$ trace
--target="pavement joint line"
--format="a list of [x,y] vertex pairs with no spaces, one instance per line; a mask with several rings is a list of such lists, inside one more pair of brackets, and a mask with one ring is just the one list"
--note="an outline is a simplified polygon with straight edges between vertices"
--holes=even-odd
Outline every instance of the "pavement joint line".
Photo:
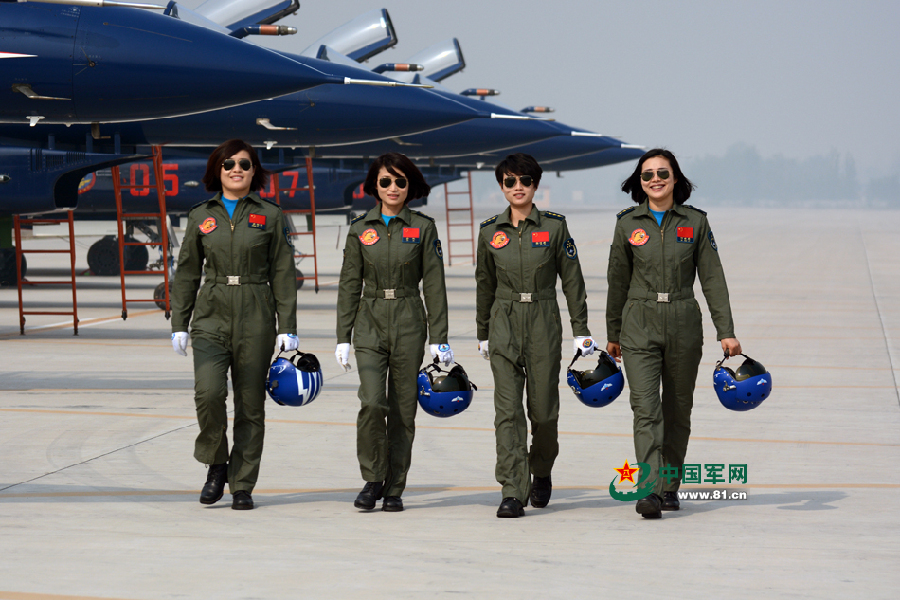
[[[818,490],[837,489],[900,489],[900,483],[789,483],[745,484],[725,484],[721,486],[699,485],[681,485],[680,490],[713,491],[726,488],[733,490],[735,485],[743,490],[764,489],[814,489]],[[0,500],[21,498],[104,497],[175,496],[198,494],[200,490],[135,490],[60,492],[44,492],[0,494]],[[358,487],[352,488],[284,488],[256,489],[253,493],[258,496],[269,495],[318,494],[358,494]],[[404,491],[408,494],[491,492],[497,491],[498,484],[485,486],[408,486]],[[555,491],[606,491],[609,485],[576,485],[564,486],[554,485]]]
[[17,592],[0,590],[0,600],[137,600],[136,598],[128,599],[107,597],[95,596],[49,594],[45,593]]
[[885,321],[884,317],[875,287],[874,279],[872,276],[872,270],[865,236],[862,234],[861,225],[857,220],[858,233],[861,240],[866,260],[867,272],[873,299],[878,317],[881,325],[882,338],[884,342],[886,352],[893,376],[894,384],[894,389],[897,396],[898,404],[900,406],[900,388],[898,385],[897,375],[894,369],[894,361],[890,343],[885,325]]
[[[806,444],[836,446],[857,446],[900,447],[900,444],[890,443],[805,440],[787,440],[691,436],[695,440],[751,443]],[[90,416],[113,416],[188,420],[195,419],[194,415],[165,415],[119,412],[19,408],[0,408],[0,412],[20,412],[35,413],[68,414]],[[293,419],[267,419],[267,423],[352,427],[357,426],[356,422],[342,422],[299,420]],[[558,431],[560,435],[600,437],[633,437],[633,433],[566,431]],[[416,429],[435,430],[444,430],[494,432],[494,428],[480,427],[417,425]],[[174,431],[196,425],[192,423],[170,431]],[[156,438],[150,438],[136,443],[143,443]],[[123,449],[131,446],[124,446],[120,449]],[[233,416],[228,418],[233,421]]]

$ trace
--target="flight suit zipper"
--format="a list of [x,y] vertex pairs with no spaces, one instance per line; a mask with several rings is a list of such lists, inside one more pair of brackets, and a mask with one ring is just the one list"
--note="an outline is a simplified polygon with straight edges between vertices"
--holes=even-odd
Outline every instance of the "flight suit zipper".
[[[662,280],[662,290],[664,291],[666,287],[665,283],[666,279],[666,263],[665,256],[664,233],[664,228],[667,223],[668,214],[671,211],[667,210],[664,215],[661,223],[660,224],[660,236],[661,258],[660,268]],[[662,331],[663,339],[667,340],[667,311],[663,306],[660,312],[662,324]],[[656,290],[658,294],[661,290]]]
[[[391,240],[390,223],[396,219],[396,216],[386,225],[388,242],[387,251],[387,267],[388,271],[387,278],[389,282],[392,281],[390,274],[391,274],[391,261],[390,257],[391,251]],[[387,321],[387,342],[393,348],[392,342],[391,323],[393,319],[392,308],[392,302],[386,302],[386,308],[388,312]]]

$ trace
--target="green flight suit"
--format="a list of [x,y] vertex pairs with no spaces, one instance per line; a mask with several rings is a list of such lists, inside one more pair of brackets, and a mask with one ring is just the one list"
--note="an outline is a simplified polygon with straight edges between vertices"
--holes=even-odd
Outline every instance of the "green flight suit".
[[[200,431],[195,443],[194,457],[203,464],[228,464],[228,480],[231,493],[242,490],[252,492],[257,480],[263,446],[265,385],[277,334],[285,333],[296,334],[297,291],[293,252],[284,215],[279,207],[252,193],[238,202],[231,220],[219,195],[193,207],[189,213],[172,288],[172,332],[187,331],[189,321],[195,373],[195,401]],[[227,436],[227,372],[230,367],[234,394],[233,448],[229,454]],[[200,288],[201,274],[205,269],[205,280]]]
[[[634,443],[637,461],[649,464],[652,471],[649,482],[658,477],[660,468],[669,464],[681,474],[690,434],[690,415],[693,403],[693,395],[703,344],[701,308],[694,297],[693,286],[696,274],[699,278],[719,340],[735,337],[727,287],[717,247],[705,212],[688,205],[674,205],[664,216],[660,227],[646,202],[618,213],[608,264],[607,341],[620,342],[633,412]],[[658,478],[653,491],[661,496],[664,491],[677,491],[681,477],[670,481]]]
[[[345,246],[339,286],[337,313],[337,342],[353,343],[360,380],[358,395],[361,405],[357,421],[357,452],[362,478],[368,482],[384,482],[384,496],[402,496],[410,466],[418,398],[417,377],[422,364],[426,336],[430,333],[430,344],[446,344],[448,334],[448,309],[441,246],[434,219],[405,207],[385,226],[380,203],[351,223]],[[425,306],[418,290],[421,280]]]
[[[561,362],[562,325],[556,294],[557,276],[562,280],[574,336],[589,336],[585,286],[575,244],[569,233],[564,216],[533,207],[529,216],[513,228],[510,209],[482,223],[478,237],[476,276],[477,293],[476,320],[478,340],[488,340],[490,360],[495,386],[496,479],[502,486],[502,498],[514,497],[527,505],[531,489],[531,476],[548,477],[558,454],[559,377]],[[523,407],[523,386],[526,392],[527,416],[531,423],[532,445],[528,451],[526,411]]]

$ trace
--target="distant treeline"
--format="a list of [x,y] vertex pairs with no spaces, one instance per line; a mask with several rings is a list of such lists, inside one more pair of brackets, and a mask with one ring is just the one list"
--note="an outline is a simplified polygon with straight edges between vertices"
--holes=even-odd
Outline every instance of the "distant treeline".
[[723,156],[709,156],[685,161],[681,168],[698,187],[694,194],[698,199],[717,204],[753,204],[774,205],[797,204],[813,201],[900,207],[900,174],[872,179],[864,183],[859,182],[853,157],[849,154],[842,156],[836,151],[803,159],[792,159],[780,155],[762,157],[755,147],[740,142],[729,148]]

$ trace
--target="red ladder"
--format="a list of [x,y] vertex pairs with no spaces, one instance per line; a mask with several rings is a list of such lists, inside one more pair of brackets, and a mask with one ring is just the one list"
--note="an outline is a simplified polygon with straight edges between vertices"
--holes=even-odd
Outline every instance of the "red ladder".
[[313,276],[302,275],[297,277],[297,281],[314,280],[315,293],[319,291],[316,249],[316,221],[314,183],[314,176],[312,158],[306,156],[305,163],[308,183],[306,187],[297,187],[296,178],[293,186],[286,188],[279,188],[280,174],[273,174],[271,178],[271,188],[274,192],[275,201],[280,205],[281,191],[289,192],[292,198],[295,192],[308,192],[310,199],[310,209],[303,209],[283,210],[285,215],[294,214],[310,214],[309,231],[295,231],[291,217],[287,216],[290,229],[290,236],[294,237],[311,234],[313,249],[311,253],[298,252],[295,248],[294,259],[313,258],[314,272]]
[[[153,170],[159,206],[159,213],[123,213],[122,189],[147,189],[150,185],[126,185],[121,182],[119,166],[111,167],[116,202],[120,274],[122,301],[122,318],[127,320],[127,303],[152,302],[157,303],[164,297],[166,319],[170,318],[171,308],[169,291],[168,234],[165,197],[165,186],[163,175],[161,147],[154,145],[152,149]],[[164,279],[163,291],[160,298],[126,298],[125,275],[159,274],[153,270],[126,270],[124,256],[126,246],[160,246]],[[124,221],[127,219],[157,219],[161,241],[157,242],[125,242]]]
[[[74,228],[73,210],[68,210],[66,219],[40,218],[24,218],[17,215],[14,216],[14,227],[16,251],[17,282],[20,320],[20,335],[25,335],[25,315],[71,315],[73,319],[74,336],[78,334],[77,299],[76,294]],[[28,286],[70,284],[72,289],[72,311],[68,312],[50,311],[25,311],[23,303],[23,280],[21,267],[23,255],[25,253],[65,253],[70,254],[71,280],[51,281],[27,281]],[[58,224],[68,222],[69,232],[69,250],[51,250],[43,249],[25,250],[22,246],[21,225],[26,224]]]
[[[471,172],[467,172],[467,189],[463,191],[450,191],[448,182],[444,184],[447,232],[447,247],[448,265],[452,265],[454,256],[463,258],[467,257],[471,259],[467,264],[475,264],[475,244],[473,210],[473,201]],[[468,199],[467,205],[456,207],[451,207],[451,195],[466,195]],[[454,254],[453,249],[454,243],[458,245],[469,241],[469,253],[462,254],[458,252]],[[467,227],[468,237],[453,237],[454,228],[460,228]],[[457,218],[455,222],[450,217],[454,214],[462,216],[463,220]]]

